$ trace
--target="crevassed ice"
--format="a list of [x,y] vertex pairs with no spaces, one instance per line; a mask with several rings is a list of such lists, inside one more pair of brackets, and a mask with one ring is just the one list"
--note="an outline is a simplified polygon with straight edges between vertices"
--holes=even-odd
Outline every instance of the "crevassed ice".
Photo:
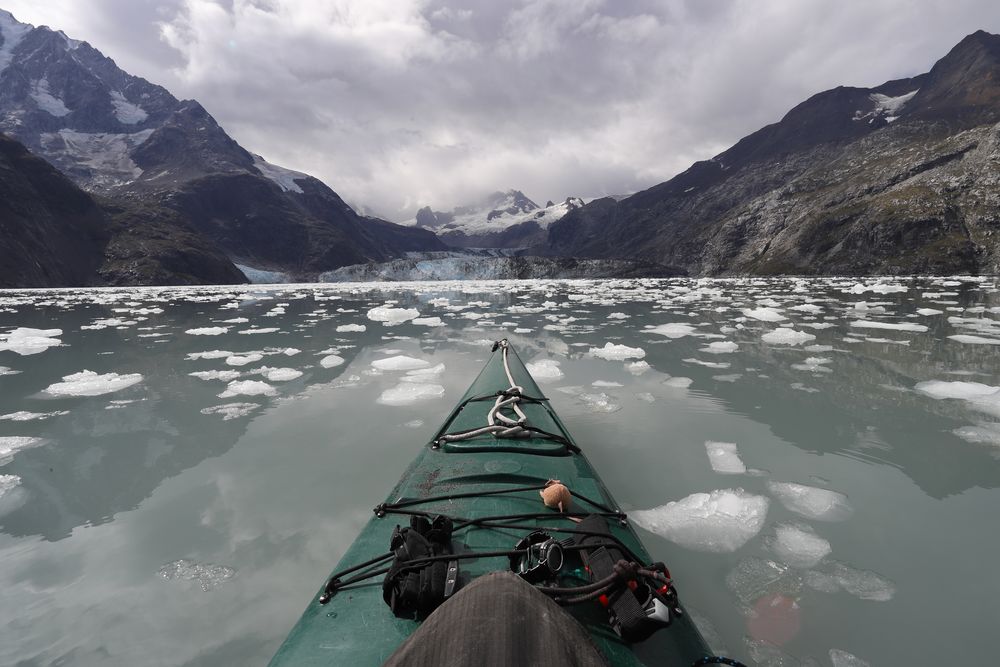
[[634,348],[619,344],[609,342],[602,348],[591,348],[589,354],[594,357],[612,361],[623,361],[629,359],[642,359],[645,355],[645,351],[641,348]]
[[375,368],[381,371],[407,371],[417,369],[425,368],[431,365],[428,361],[404,355],[399,355],[373,361],[371,365]]
[[715,472],[723,474],[741,474],[746,472],[746,467],[739,455],[737,444],[733,443],[710,441],[706,441],[705,444],[706,451],[712,468]]
[[769,506],[769,498],[748,493],[741,488],[716,490],[709,493],[697,493],[659,507],[630,513],[630,517],[640,526],[681,545],[698,551],[719,552],[732,552],[743,546],[760,531],[764,524]]
[[549,359],[543,359],[527,363],[526,367],[531,376],[536,380],[544,382],[549,381],[555,381],[564,377],[564,373],[561,369],[558,361]]
[[64,376],[62,382],[52,384],[43,391],[47,394],[58,397],[81,396],[96,396],[115,392],[141,382],[143,377],[140,373],[125,374],[121,375],[115,372],[100,374],[87,369],[77,373]]
[[391,406],[400,406],[412,404],[421,401],[439,398],[446,394],[443,386],[433,383],[417,383],[403,382],[396,386],[386,390],[376,399],[378,403]]
[[767,485],[768,491],[774,496],[789,510],[811,519],[827,521],[838,521],[846,519],[853,513],[853,508],[844,494],[834,491],[791,482],[779,482],[769,481]]

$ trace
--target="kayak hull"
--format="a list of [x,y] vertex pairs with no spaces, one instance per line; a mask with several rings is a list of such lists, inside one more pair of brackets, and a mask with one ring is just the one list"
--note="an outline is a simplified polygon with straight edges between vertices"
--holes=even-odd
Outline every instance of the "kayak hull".
[[[546,401],[521,404],[530,424],[546,432],[560,435],[572,443],[569,447],[541,437],[504,440],[487,436],[457,443],[426,444],[389,495],[386,502],[490,492],[498,489],[543,485],[548,479],[558,479],[577,494],[617,511],[615,501],[583,454],[572,451],[576,444]],[[321,587],[270,663],[271,667],[315,667],[339,664],[363,667],[380,666],[417,627],[418,621],[396,618],[382,599],[382,576],[339,590],[326,605],[320,603]],[[520,528],[470,527],[457,530],[452,539],[463,550],[480,552],[509,550],[533,528],[572,528],[572,522],[543,506],[537,489],[512,493],[437,500],[413,507],[422,511],[467,519],[551,512],[551,516],[516,521]],[[642,643],[627,644],[613,632],[603,608],[595,602],[568,607],[612,665],[688,665],[709,653],[707,645],[686,613]],[[441,430],[452,433],[484,425],[493,400],[468,400],[505,390],[510,385],[500,349],[495,352]],[[386,552],[395,526],[407,525],[410,517],[391,513],[381,516],[374,514],[338,564],[335,572],[362,563]],[[525,395],[543,399],[542,392],[511,348],[507,356],[508,370]],[[506,556],[460,561],[463,580],[510,567]],[[628,521],[608,521],[611,533],[646,563],[651,559]],[[574,497],[572,510],[583,513],[594,509]]]

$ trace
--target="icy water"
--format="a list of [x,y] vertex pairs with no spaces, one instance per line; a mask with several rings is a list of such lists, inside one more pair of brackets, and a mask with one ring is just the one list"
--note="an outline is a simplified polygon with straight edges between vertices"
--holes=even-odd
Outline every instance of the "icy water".
[[904,280],[712,280],[456,283],[0,292],[0,665],[264,665],[355,535],[482,366],[492,339],[510,338],[656,557],[668,562],[683,598],[718,649],[754,665],[902,665],[995,664],[1000,594],[998,516],[1000,504],[1000,300],[996,278]]

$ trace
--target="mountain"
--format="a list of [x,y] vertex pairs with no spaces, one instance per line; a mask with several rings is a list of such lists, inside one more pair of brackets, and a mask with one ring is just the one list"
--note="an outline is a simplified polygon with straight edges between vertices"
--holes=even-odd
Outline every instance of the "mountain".
[[550,201],[543,209],[520,191],[511,189],[505,192],[496,192],[474,204],[457,207],[448,212],[433,211],[429,206],[419,210],[415,218],[402,224],[433,230],[439,238],[450,246],[464,248],[521,248],[536,245],[545,241],[548,225],[562,217],[569,211],[584,205],[582,200],[572,197],[557,205]]
[[197,101],[175,99],[166,89],[129,74],[87,43],[73,40],[61,32],[17,22],[11,14],[0,10],[0,129],[54,165],[86,191],[121,203],[123,215],[147,207],[166,208],[207,241],[206,252],[222,252],[234,262],[253,268],[280,271],[300,280],[314,278],[319,272],[354,263],[390,260],[412,250],[441,250],[445,246],[431,233],[357,215],[336,193],[316,178],[268,163],[236,143]]
[[535,250],[551,255],[603,258],[637,258],[673,265],[700,275],[767,274],[884,274],[1000,272],[1000,36],[980,31],[965,38],[925,74],[868,88],[840,87],[820,93],[793,108],[778,122],[753,133],[710,160],[697,163],[670,180],[619,201],[608,198],[593,201],[550,226],[546,241]]
[[0,133],[0,288],[140,284],[229,284],[246,282],[245,278],[222,253],[210,250],[212,246],[168,209],[95,200],[47,162],[33,155],[20,143]]

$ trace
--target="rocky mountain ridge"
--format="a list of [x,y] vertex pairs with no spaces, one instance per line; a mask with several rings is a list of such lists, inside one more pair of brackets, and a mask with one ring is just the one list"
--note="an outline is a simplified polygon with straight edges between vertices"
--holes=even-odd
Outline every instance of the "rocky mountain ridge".
[[925,75],[888,82],[872,89],[842,87],[819,93],[792,109],[781,121],[757,131],[710,160],[697,163],[674,178],[622,200],[600,199],[572,212],[550,227],[547,240],[535,249],[547,255],[601,258],[638,258],[678,266],[695,275],[772,274],[883,274],[1000,272],[1000,36],[980,31],[965,38]]
[[86,191],[120,203],[123,212],[148,207],[169,210],[204,242],[206,252],[219,253],[244,265],[283,272],[296,279],[314,279],[320,272],[349,264],[393,259],[413,250],[437,250],[445,247],[432,233],[358,215],[336,193],[316,178],[270,164],[243,148],[227,134],[201,105],[192,100],[177,100],[166,89],[125,72],[93,47],[50,29],[20,23],[0,9],[0,129],[55,166]]

